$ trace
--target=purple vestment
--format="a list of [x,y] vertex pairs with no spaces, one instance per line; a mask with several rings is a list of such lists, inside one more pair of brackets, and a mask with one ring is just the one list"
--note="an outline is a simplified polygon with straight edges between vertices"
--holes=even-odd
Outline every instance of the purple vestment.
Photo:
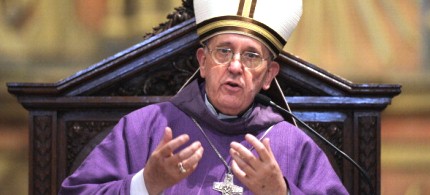
[[[265,136],[270,138],[272,149],[284,176],[287,180],[291,195],[304,194],[348,194],[332,167],[324,153],[305,133],[289,123],[285,122],[281,116],[270,108],[256,103],[250,116],[245,119],[238,119],[228,122],[219,120],[208,109],[205,104],[201,85],[200,87],[196,79],[168,102],[151,105],[135,111],[123,117],[108,135],[89,155],[79,168],[62,183],[61,194],[129,194],[131,178],[144,167],[151,153],[157,146],[163,135],[165,127],[172,127],[173,137],[186,133],[191,137],[189,143],[199,140],[204,148],[203,156],[196,170],[187,178],[170,188],[165,190],[163,194],[190,194],[219,195],[220,193],[212,189],[213,183],[223,181],[226,169],[201,132],[191,118],[192,117],[199,123],[212,142],[228,163],[232,160],[229,154],[230,144],[233,141],[239,142],[250,149],[250,144],[243,140],[245,133],[250,133],[260,138],[269,127],[273,125],[273,129]],[[235,179],[234,184],[244,187],[244,194],[252,194],[245,186]]]

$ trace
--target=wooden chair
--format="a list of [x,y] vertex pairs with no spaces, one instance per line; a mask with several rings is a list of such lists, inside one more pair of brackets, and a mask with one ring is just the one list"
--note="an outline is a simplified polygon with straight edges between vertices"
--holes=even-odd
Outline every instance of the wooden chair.
[[[66,79],[56,83],[39,84],[35,83],[8,83],[8,89],[29,112],[30,146],[29,165],[29,194],[57,194],[60,185],[64,178],[69,175],[99,141],[105,136],[120,117],[133,110],[150,104],[168,100],[194,71],[197,67],[194,50],[199,47],[191,1],[184,0],[182,7],[176,9],[174,13],[168,16],[168,21],[160,25],[140,43],[73,75]],[[331,74],[311,64],[288,53],[282,53],[277,60],[282,66],[278,79],[293,112],[359,163],[370,174],[372,187],[380,194],[381,113],[391,101],[392,98],[400,93],[400,85],[355,84]],[[357,170],[337,153],[328,149],[327,153],[338,174],[351,194],[369,194],[369,187]]]

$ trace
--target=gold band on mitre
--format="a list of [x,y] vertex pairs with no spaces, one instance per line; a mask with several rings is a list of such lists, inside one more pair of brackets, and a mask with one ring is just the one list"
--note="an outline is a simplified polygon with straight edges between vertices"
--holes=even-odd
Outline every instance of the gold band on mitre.
[[280,35],[264,24],[252,19],[244,17],[238,16],[223,16],[219,17],[216,17],[205,21],[201,23],[197,24],[197,33],[200,37],[200,40],[203,42],[212,37],[219,34],[227,33],[231,33],[242,34],[253,37],[263,43],[271,52],[273,56],[277,56],[284,46],[286,42]]

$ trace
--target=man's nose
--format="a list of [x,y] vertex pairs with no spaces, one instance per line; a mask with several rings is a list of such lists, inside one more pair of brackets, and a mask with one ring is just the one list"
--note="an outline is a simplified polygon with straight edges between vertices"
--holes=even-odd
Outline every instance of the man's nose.
[[237,74],[242,72],[243,65],[242,65],[240,57],[241,57],[240,53],[235,53],[232,58],[232,60],[231,60],[228,68],[230,72],[235,73]]

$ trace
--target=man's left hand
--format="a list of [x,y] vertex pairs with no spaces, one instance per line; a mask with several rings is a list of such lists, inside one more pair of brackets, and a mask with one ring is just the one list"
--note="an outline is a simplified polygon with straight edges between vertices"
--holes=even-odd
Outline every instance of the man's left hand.
[[255,149],[258,155],[257,157],[248,149],[239,143],[235,142],[231,143],[230,153],[233,159],[232,164],[232,170],[235,176],[255,194],[257,195],[262,194],[280,194],[284,195],[287,194],[287,186],[285,182],[281,171],[271,149],[269,139],[265,138],[260,142],[254,135],[247,134],[245,137],[246,141],[250,143]]

